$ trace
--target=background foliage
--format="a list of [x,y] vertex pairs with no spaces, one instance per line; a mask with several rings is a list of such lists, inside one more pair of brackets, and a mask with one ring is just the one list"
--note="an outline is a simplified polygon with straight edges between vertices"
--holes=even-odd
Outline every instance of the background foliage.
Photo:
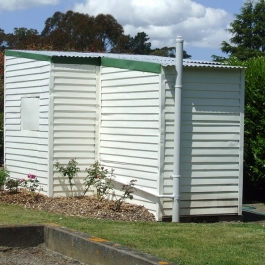
[[223,52],[235,57],[242,61],[246,60],[253,57],[259,56],[263,56],[265,51],[265,0],[257,0],[259,1],[247,0],[241,9],[241,13],[236,15],[236,19],[232,22],[227,30],[229,32],[232,34],[232,38],[230,39],[230,43],[223,41],[221,45],[221,49]]
[[235,16],[235,20],[231,23],[229,28],[227,29],[232,35],[229,42],[223,41],[220,49],[230,57],[227,58],[220,56],[212,55],[213,61],[244,66],[246,67],[245,100],[245,123],[244,160],[244,199],[257,200],[261,200],[265,202],[265,56],[265,0],[246,0],[243,5],[240,13]]
[[[14,28],[13,33],[5,33],[3,29],[0,28],[0,45],[2,49],[6,48],[11,49],[29,49],[33,44],[38,47],[46,47],[51,46],[53,50],[62,51],[75,51],[82,52],[86,51],[95,52],[107,52],[124,53],[148,55],[155,51],[156,51],[158,56],[175,57],[174,47],[164,47],[160,49],[151,49],[151,43],[148,36],[145,32],[139,32],[134,36],[126,35],[122,26],[111,14],[99,14],[96,16],[70,11],[65,12],[67,13],[56,12],[50,17],[45,22],[43,30],[39,33],[36,29],[18,28]],[[188,58],[192,57],[184,50],[183,58]]]

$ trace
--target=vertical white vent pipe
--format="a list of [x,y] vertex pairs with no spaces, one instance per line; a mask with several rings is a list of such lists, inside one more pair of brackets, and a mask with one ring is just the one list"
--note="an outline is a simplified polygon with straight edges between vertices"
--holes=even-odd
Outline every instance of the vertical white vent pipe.
[[180,157],[181,125],[181,97],[182,83],[183,61],[183,40],[181,36],[178,36],[176,40],[176,65],[175,63],[176,71],[175,94],[175,114],[174,137],[174,157],[173,176],[172,174],[173,182],[173,197],[172,218],[172,222],[180,222],[180,187],[179,183],[180,181]]

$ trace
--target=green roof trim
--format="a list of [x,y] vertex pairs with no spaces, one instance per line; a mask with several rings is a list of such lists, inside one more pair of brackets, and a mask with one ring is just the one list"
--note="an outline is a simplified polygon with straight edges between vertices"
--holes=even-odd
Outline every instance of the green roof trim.
[[76,64],[95,65],[100,66],[100,58],[96,58],[76,57],[56,56],[43,55],[39,54],[18,51],[12,50],[5,50],[5,55],[9,56],[13,56],[15,57],[31,59],[42,61],[48,61],[53,63],[70,64]]
[[160,74],[161,72],[161,65],[157,63],[149,62],[138,61],[122,59],[111,58],[99,57],[80,57],[62,56],[58,56],[46,55],[34,53],[12,50],[6,50],[4,55],[17,57],[21,58],[25,58],[42,61],[48,61],[53,63],[62,64],[80,64],[102,66],[119,68],[139,71],[155,73]]
[[98,58],[92,57],[88,58],[82,57],[66,57],[58,56],[54,56],[51,58],[51,62],[53,63],[62,64],[77,64],[94,65],[99,66],[101,65],[100,61],[100,57]]
[[25,52],[18,51],[12,50],[5,50],[5,55],[7,56],[11,56],[20,58],[24,58],[37,60],[44,61],[51,61],[51,56],[36,54]]
[[158,73],[158,74],[161,73],[161,66],[160,64],[147,62],[137,61],[122,59],[106,58],[102,57],[101,60],[101,65],[104,66],[109,67],[113,67],[125,69],[141,71],[145,72]]

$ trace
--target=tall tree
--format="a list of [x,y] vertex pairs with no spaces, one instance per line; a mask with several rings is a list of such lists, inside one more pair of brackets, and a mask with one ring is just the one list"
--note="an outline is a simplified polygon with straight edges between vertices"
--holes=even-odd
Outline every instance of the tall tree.
[[113,16],[109,15],[100,14],[95,17],[89,15],[71,11],[67,11],[66,13],[58,12],[54,13],[54,15],[46,20],[44,29],[41,34],[44,43],[53,45],[56,50],[65,50],[74,49],[78,51],[110,51],[113,49],[121,49],[120,45],[124,42],[122,40],[124,37],[123,32],[124,32],[123,28],[116,20]]
[[102,46],[101,50],[107,51],[111,51],[111,49],[115,48],[121,44],[121,40],[123,36],[124,31],[123,28],[112,15],[106,14],[108,15],[100,14],[95,17],[94,29],[96,34],[95,35],[95,40],[97,40]]
[[240,61],[233,57],[226,62],[230,65],[233,65],[246,67],[245,72],[245,102],[244,125],[244,164],[243,191],[244,199],[251,200],[256,200],[265,202],[265,148],[265,110],[264,106],[265,98],[265,56],[259,56],[261,57],[251,58],[245,61]]
[[236,19],[230,24],[230,28],[226,29],[234,36],[230,39],[230,43],[223,41],[221,45],[221,49],[223,52],[236,57],[240,60],[246,60],[249,58],[257,56],[264,55],[265,49],[265,0],[257,0],[259,1],[247,0],[241,9],[241,13],[236,15]]
[[133,53],[135,54],[146,55],[150,54],[151,50],[151,44],[152,43],[148,42],[150,38],[148,36],[145,32],[138,32],[136,36],[130,38],[130,45],[129,45],[132,52]]
[[[176,48],[174,47],[164,47],[160,49],[158,48],[154,49],[150,54],[151,55],[159,56],[170,57],[176,57]],[[183,59],[190,59],[192,56],[188,54],[184,49],[183,51]]]
[[7,47],[12,49],[15,48],[20,49],[24,49],[29,45],[32,43],[39,43],[40,41],[40,36],[37,30],[35,29],[29,29],[22,27],[24,28],[14,28],[14,32],[9,34],[6,34],[5,37],[6,45]]
[[3,47],[5,39],[5,34],[4,30],[0,28],[0,46]]
[[225,63],[229,61],[229,58],[228,58],[221,56],[216,55],[212,55],[211,57],[213,62],[216,62]]
[[192,56],[191,55],[186,52],[188,51],[183,50],[183,58],[186,59],[191,59]]
[[131,39],[130,35],[126,35],[122,34],[117,39],[117,41],[115,45],[114,44],[110,52],[115,53],[133,53],[130,43]]
[[45,44],[52,44],[55,50],[66,50],[66,48],[70,46],[79,51],[87,50],[92,48],[95,35],[93,25],[94,27],[94,18],[86,14],[76,13],[72,11],[68,11],[65,13],[59,12],[55,12],[54,15],[46,20],[44,29],[41,33],[42,39]]

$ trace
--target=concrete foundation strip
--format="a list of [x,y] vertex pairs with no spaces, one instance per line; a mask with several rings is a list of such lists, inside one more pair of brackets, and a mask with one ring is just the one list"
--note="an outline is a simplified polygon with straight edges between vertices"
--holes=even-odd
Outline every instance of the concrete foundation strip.
[[89,265],[117,265],[121,264],[132,265],[176,265],[176,264],[168,262],[162,260],[147,254],[139,252],[101,238],[96,237],[53,224],[44,224],[40,225],[29,225],[7,226],[0,226],[0,246],[13,247],[20,247],[25,248],[37,246],[40,244],[44,243],[47,249],[72,258]]

